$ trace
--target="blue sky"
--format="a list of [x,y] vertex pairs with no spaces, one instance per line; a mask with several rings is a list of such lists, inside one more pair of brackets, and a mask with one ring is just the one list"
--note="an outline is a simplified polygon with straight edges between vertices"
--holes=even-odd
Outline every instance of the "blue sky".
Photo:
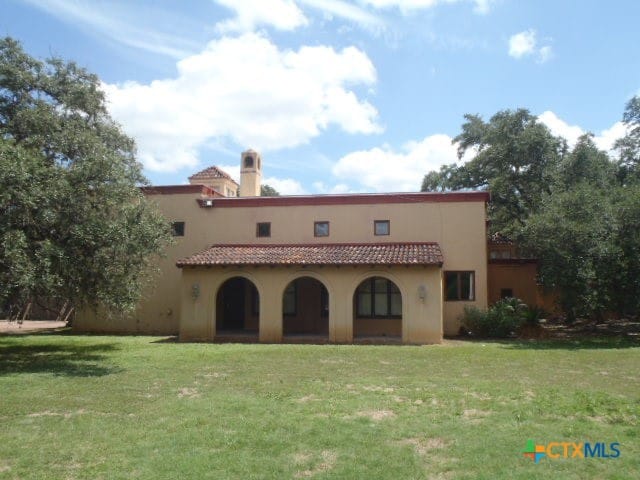
[[527,108],[554,131],[572,142],[583,132],[593,132],[600,147],[606,149],[625,131],[620,121],[626,100],[640,92],[640,52],[637,35],[640,1],[452,0],[194,0],[183,2],[156,0],[121,1],[43,0],[4,0],[0,20],[1,33],[19,39],[27,51],[40,58],[56,55],[76,62],[101,76],[112,115],[136,141],[147,177],[155,184],[184,184],[190,174],[215,163],[236,176],[241,151],[251,147],[262,152],[265,182],[288,194],[418,190],[424,173],[457,160],[451,140],[459,133],[464,113],[480,114],[486,119],[501,109]]

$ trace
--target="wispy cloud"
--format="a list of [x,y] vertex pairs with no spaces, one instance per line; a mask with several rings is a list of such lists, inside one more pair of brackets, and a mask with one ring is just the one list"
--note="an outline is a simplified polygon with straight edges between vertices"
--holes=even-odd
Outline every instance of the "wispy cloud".
[[[73,25],[92,35],[98,36],[120,44],[160,55],[181,59],[202,47],[188,39],[185,35],[175,31],[161,30],[158,25],[173,25],[177,23],[174,13],[170,14],[154,8],[152,19],[148,10],[138,6],[135,2],[127,3],[112,3],[108,4],[85,1],[57,0],[21,0],[25,3],[65,22]],[[173,21],[161,22],[157,20],[164,17]]]
[[495,0],[360,0],[360,3],[368,4],[376,8],[387,8],[394,7],[399,9],[403,12],[408,13],[420,10],[429,9],[444,4],[466,3],[470,3],[474,5],[474,12],[478,14],[487,14]]
[[326,15],[332,16],[351,21],[365,28],[380,29],[385,25],[381,18],[354,4],[339,0],[298,0],[300,4],[322,11]]

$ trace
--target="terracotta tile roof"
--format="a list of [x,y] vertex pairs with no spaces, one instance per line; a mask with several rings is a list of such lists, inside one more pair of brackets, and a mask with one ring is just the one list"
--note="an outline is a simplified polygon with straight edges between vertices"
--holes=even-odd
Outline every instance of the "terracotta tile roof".
[[388,243],[366,244],[343,244],[251,245],[244,244],[222,245],[214,245],[204,251],[178,261],[176,266],[249,265],[442,265],[443,257],[439,244],[434,242],[427,243]]
[[188,176],[189,180],[202,180],[214,178],[222,178],[230,180],[236,183],[231,176],[216,166],[211,166],[189,177]]

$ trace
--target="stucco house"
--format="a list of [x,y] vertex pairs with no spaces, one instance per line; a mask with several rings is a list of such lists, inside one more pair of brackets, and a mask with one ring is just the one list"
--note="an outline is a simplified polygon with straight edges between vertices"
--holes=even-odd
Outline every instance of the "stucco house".
[[260,197],[262,160],[258,152],[249,150],[241,154],[241,184],[215,166],[191,176],[189,185],[148,187],[143,190],[172,223],[176,241],[159,261],[159,273],[133,315],[104,318],[87,311],[77,317],[73,328],[83,331],[176,334],[184,341],[208,341],[241,335],[263,342],[280,342],[307,336],[329,342],[350,343],[361,337],[389,337],[410,344],[439,343],[445,335],[455,335],[460,328],[459,317],[467,304],[486,309],[489,295],[486,205],[490,195],[484,192],[358,194]]

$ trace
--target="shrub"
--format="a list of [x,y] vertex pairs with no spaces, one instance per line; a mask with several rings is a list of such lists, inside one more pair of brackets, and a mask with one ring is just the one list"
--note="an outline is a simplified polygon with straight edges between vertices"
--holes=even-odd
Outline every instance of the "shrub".
[[482,310],[475,307],[465,307],[464,313],[462,319],[463,326],[474,335],[480,337],[507,338],[520,328],[525,322],[531,325],[536,325],[542,315],[542,311],[536,307],[531,309],[519,299],[515,298],[507,298],[499,301],[494,304],[487,310]]

